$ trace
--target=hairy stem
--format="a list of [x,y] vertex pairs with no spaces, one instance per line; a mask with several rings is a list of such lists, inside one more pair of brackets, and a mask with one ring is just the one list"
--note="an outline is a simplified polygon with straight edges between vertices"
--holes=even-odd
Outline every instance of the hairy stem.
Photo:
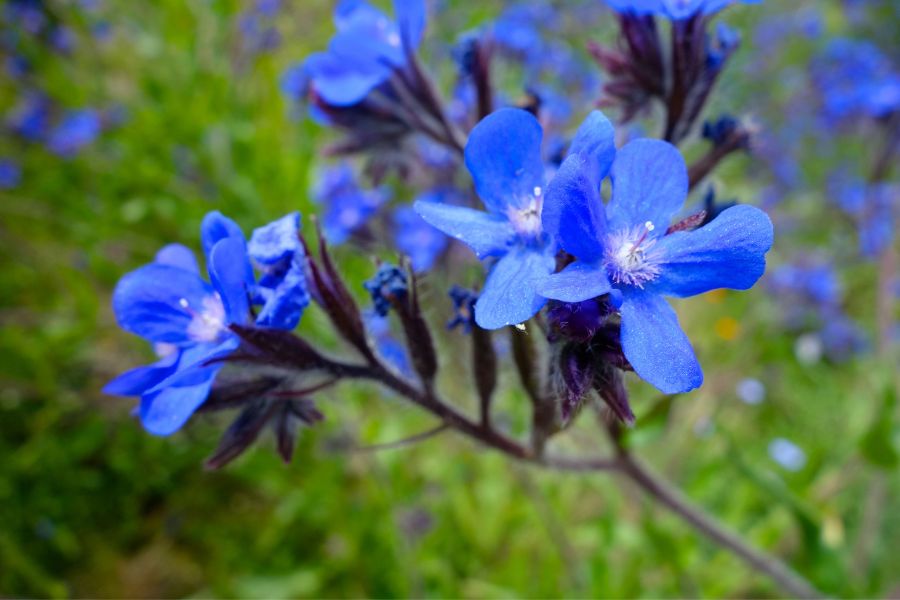
[[626,452],[620,455],[620,469],[628,478],[636,483],[645,493],[680,517],[697,531],[709,539],[740,558],[757,572],[767,575],[792,597],[801,598],[824,598],[825,596],[802,577],[774,556],[768,555],[748,545],[744,540],[694,505],[678,490],[650,471]]

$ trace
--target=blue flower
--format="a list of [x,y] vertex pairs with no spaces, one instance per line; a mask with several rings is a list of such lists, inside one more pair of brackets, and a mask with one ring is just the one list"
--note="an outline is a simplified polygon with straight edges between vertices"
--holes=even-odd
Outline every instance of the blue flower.
[[201,236],[210,283],[203,280],[192,251],[175,243],[160,250],[153,262],[123,277],[113,294],[113,308],[120,327],[153,343],[161,357],[157,363],[128,371],[109,383],[103,390],[109,394],[142,397],[138,412],[145,428],[156,435],[167,435],[177,431],[204,402],[222,365],[220,360],[238,348],[239,339],[228,327],[232,324],[251,325],[250,303],[263,305],[255,324],[292,330],[309,299],[302,267],[303,254],[297,238],[299,215],[295,213],[255,231],[249,247],[254,259],[263,268],[263,276],[257,286],[248,254],[248,245],[238,224],[217,212],[212,212],[205,217],[201,226]]
[[216,376],[222,366],[222,362],[208,363],[234,352],[240,341],[228,328],[230,323],[245,324],[250,320],[246,274],[249,266],[243,236],[228,235],[241,230],[231,221],[214,212],[204,220],[202,232],[207,251],[206,255],[210,284],[201,278],[196,262],[190,250],[178,244],[167,246],[158,253],[154,262],[128,274],[120,280],[113,294],[113,308],[119,325],[125,330],[140,336],[155,344],[164,356],[157,363],[125,372],[105,386],[104,391],[109,394],[142,397],[138,412],[145,429],[156,435],[168,435],[180,429],[207,397]]
[[825,114],[830,118],[839,119],[861,113],[878,119],[900,109],[900,74],[894,71],[888,58],[871,42],[838,38],[831,41],[823,53],[812,63],[813,78],[822,93]]
[[336,8],[334,17],[337,33],[332,37],[327,51],[314,54],[307,58],[305,64],[311,79],[312,89],[330,105],[339,106],[351,106],[361,101],[375,88],[387,80],[394,70],[405,66],[408,53],[414,52],[420,42],[425,25],[425,9],[423,0],[394,0],[394,9],[396,20],[391,20],[386,14],[362,0],[343,0]]
[[94,141],[101,131],[101,120],[100,115],[97,111],[89,109],[68,112],[50,133],[46,143],[49,150],[55,154],[65,157],[69,157],[74,155],[85,146]]
[[0,190],[5,189],[11,189],[17,187],[21,179],[21,169],[18,163],[12,159],[0,158]]
[[497,259],[490,271],[475,308],[476,322],[484,329],[494,329],[526,321],[541,309],[547,300],[537,293],[537,285],[555,266],[555,249],[549,237],[543,231],[540,218],[546,169],[541,158],[542,128],[532,114],[520,109],[505,108],[495,112],[484,119],[472,130],[465,151],[465,162],[474,180],[476,191],[487,208],[485,212],[464,207],[423,201],[416,202],[413,207],[426,221],[450,236],[469,245],[479,258]]
[[[772,223],[763,211],[746,205],[731,207],[698,231],[666,233],[671,219],[682,207],[688,191],[687,169],[676,147],[658,140],[644,139],[632,141],[615,153],[612,126],[597,112],[590,116],[599,126],[585,127],[548,188],[542,214],[545,229],[555,236],[560,246],[579,260],[545,279],[538,289],[546,297],[567,302],[578,302],[610,293],[621,314],[621,340],[624,354],[639,375],[665,393],[678,393],[693,389],[702,384],[702,373],[692,348],[673,310],[662,296],[688,297],[718,288],[749,289],[765,270],[765,255],[773,241]],[[609,172],[612,180],[612,199],[605,209],[600,196],[600,182]]]
[[33,93],[28,93],[21,99],[6,118],[7,124],[16,134],[27,140],[36,141],[43,139],[48,133],[50,121],[50,102],[43,94]]
[[325,238],[332,244],[340,244],[346,241],[353,232],[362,227],[388,198],[387,189],[364,190],[358,185],[351,167],[345,162],[334,167],[326,169],[320,174],[318,186],[314,192],[314,200],[326,208],[321,222]]
[[255,290],[258,303],[263,304],[255,322],[260,326],[291,330],[297,326],[304,310],[310,301],[305,271],[306,256],[298,234],[300,223],[300,213],[294,212],[268,225],[254,230],[248,245],[249,255],[262,273]]
[[844,212],[854,220],[858,230],[860,253],[866,257],[878,257],[892,242],[897,220],[900,213],[900,205],[896,200],[898,192],[897,183],[883,182],[869,185],[862,179],[839,169],[828,178],[828,196]]
[[[448,243],[448,237],[430,225],[429,225],[412,207],[404,206],[394,211],[394,235],[397,248],[410,258],[414,271],[421,272],[430,269],[434,262],[446,248]],[[448,203],[448,197],[456,193],[451,190],[435,190],[419,196],[416,201],[442,203]]]
[[770,456],[774,461],[787,470],[792,471],[798,471],[804,467],[806,463],[806,453],[798,446],[789,440],[782,438],[776,438],[769,444],[768,451]]

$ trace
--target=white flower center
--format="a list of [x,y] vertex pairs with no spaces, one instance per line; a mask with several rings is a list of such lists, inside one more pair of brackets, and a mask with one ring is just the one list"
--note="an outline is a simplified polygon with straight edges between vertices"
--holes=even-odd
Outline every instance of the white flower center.
[[192,319],[187,328],[187,334],[193,340],[199,342],[215,342],[226,329],[226,318],[224,306],[219,295],[215,293],[214,295],[204,297],[199,308],[191,306],[185,297],[180,299],[179,304],[191,315]]
[[523,237],[532,237],[536,238],[540,236],[542,232],[541,216],[543,200],[542,192],[542,188],[538,186],[533,189],[533,196],[524,208],[520,208],[511,206],[507,209],[507,216],[515,231]]
[[647,221],[644,225],[618,231],[609,236],[607,248],[606,263],[608,273],[614,283],[630,285],[642,288],[643,284],[656,279],[660,272],[659,263],[659,255],[653,249],[657,240],[648,236],[655,228],[652,222]]

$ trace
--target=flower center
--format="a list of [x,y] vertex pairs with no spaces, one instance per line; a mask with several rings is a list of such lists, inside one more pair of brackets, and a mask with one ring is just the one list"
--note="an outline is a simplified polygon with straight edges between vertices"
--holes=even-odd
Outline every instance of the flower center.
[[180,306],[191,315],[192,319],[187,328],[188,337],[197,342],[215,342],[226,329],[224,306],[220,297],[217,293],[213,295],[204,297],[199,308],[191,307],[187,299],[183,298],[179,301]]
[[541,217],[543,199],[541,187],[535,187],[533,191],[534,195],[524,207],[518,207],[510,206],[507,210],[507,216],[515,231],[520,235],[524,237],[531,237],[536,238],[540,236],[542,232]]
[[619,284],[632,285],[642,288],[644,283],[654,280],[661,272],[658,264],[659,256],[653,249],[657,240],[648,236],[655,228],[652,222],[648,221],[642,225],[615,232],[609,236],[606,263],[607,270],[613,282]]

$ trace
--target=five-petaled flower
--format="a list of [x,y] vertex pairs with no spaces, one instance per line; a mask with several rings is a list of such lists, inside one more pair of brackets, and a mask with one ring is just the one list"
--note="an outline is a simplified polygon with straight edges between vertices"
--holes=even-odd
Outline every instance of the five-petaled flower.
[[[608,294],[621,312],[621,340],[624,354],[638,375],[667,394],[691,390],[702,384],[702,373],[689,341],[680,327],[675,313],[663,296],[688,297],[718,288],[747,289],[755,283],[765,270],[765,256],[773,241],[773,227],[765,212],[745,204],[729,208],[701,229],[666,234],[671,220],[687,197],[688,179],[684,161],[676,147],[660,140],[643,139],[632,141],[616,152],[584,153],[575,145],[549,185],[543,207],[544,230],[555,236],[559,246],[578,259],[556,274],[547,277],[538,289],[546,297],[568,302],[577,302]],[[582,127],[582,148],[612,147],[612,127]],[[599,185],[608,172],[612,179],[612,198],[604,208]],[[595,111],[588,120],[602,121]]]
[[473,178],[477,193],[487,208],[486,212],[464,207],[419,200],[414,205],[415,210],[429,223],[450,236],[468,244],[479,258],[496,258],[496,262],[491,269],[475,307],[475,320],[484,329],[494,329],[526,321],[541,309],[547,300],[537,293],[536,286],[555,266],[555,249],[549,237],[543,231],[541,219],[545,177],[545,167],[541,157],[542,128],[533,115],[521,109],[506,108],[495,112],[484,119],[472,130],[465,151],[465,163]]

